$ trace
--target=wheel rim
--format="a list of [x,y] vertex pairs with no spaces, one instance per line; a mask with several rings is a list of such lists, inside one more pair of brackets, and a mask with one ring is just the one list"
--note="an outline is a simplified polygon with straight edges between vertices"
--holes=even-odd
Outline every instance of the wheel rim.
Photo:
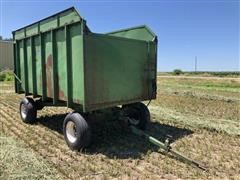
[[138,110],[139,109],[133,108],[130,110],[128,117],[129,115],[129,123],[136,126],[140,123],[140,118]]
[[21,107],[21,115],[23,119],[26,119],[27,113],[27,108],[25,104],[22,104]]
[[130,118],[129,119],[130,124],[134,125],[138,125],[139,124],[139,120],[138,119]]
[[68,140],[72,143],[74,143],[77,139],[76,126],[74,122],[70,121],[68,121],[66,125],[66,133]]

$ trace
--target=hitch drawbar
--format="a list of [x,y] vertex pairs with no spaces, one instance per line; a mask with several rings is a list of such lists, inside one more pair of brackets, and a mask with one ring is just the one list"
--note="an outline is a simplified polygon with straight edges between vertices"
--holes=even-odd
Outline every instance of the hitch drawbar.
[[205,171],[207,170],[207,168],[201,165],[197,162],[193,160],[172,149],[172,146],[171,148],[168,138],[164,143],[151,136],[147,134],[143,131],[133,126],[130,126],[131,129],[133,133],[142,137],[143,137],[151,143],[157,146],[162,149],[168,153],[170,152],[174,157],[178,158],[178,159],[195,166]]

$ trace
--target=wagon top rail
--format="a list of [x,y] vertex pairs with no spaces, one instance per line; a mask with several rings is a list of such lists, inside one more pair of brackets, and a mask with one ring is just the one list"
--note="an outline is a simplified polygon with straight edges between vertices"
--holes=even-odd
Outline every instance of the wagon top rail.
[[28,37],[39,34],[39,33],[43,33],[52,29],[57,29],[55,28],[63,27],[66,25],[75,23],[81,21],[85,21],[74,7],[70,7],[70,8],[64,10],[52,15],[33,23],[24,27],[18,29],[12,32],[14,40],[16,40]]

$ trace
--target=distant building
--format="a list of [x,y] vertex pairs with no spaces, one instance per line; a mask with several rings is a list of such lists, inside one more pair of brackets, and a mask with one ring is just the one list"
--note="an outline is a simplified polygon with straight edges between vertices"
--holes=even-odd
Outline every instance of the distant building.
[[0,71],[2,70],[9,69],[13,70],[14,66],[13,47],[13,42],[11,41],[6,41],[0,40]]

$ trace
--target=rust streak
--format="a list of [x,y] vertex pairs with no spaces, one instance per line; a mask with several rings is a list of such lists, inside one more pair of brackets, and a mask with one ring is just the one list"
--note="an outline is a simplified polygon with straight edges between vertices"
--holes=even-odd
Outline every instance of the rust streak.
[[61,89],[60,88],[60,77],[61,76],[57,75],[57,79],[59,92],[58,91],[59,99],[62,100],[66,100],[67,99],[65,95],[63,90]]
[[52,76],[53,70],[52,72],[53,63],[52,54],[50,54],[47,59],[47,63],[45,64],[46,70],[47,83],[46,81],[47,89],[47,96],[49,97],[53,97],[52,92]]

